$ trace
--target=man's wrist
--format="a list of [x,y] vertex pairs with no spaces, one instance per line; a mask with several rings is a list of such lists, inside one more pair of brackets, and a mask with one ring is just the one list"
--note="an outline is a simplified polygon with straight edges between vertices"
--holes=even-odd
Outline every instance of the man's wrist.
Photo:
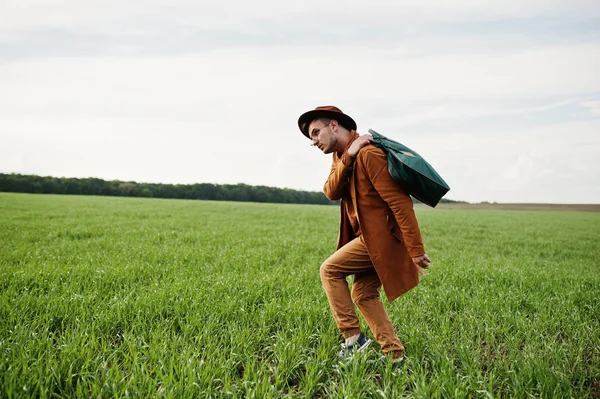
[[408,251],[411,258],[417,258],[425,256],[426,252],[423,247],[424,246],[420,246],[420,248],[408,248]]

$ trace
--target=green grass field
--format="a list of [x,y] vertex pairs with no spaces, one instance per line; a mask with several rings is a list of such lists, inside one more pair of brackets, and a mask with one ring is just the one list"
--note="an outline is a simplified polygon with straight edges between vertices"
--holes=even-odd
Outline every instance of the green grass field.
[[339,213],[336,206],[283,205],[127,198],[0,194],[0,398],[49,397],[344,397],[353,398],[442,397],[600,397],[600,213],[503,211],[418,208],[417,213],[433,266],[418,287],[386,307],[407,349],[408,360],[399,367],[378,361],[377,344],[346,365],[337,361],[340,339],[319,281],[319,265],[335,250]]

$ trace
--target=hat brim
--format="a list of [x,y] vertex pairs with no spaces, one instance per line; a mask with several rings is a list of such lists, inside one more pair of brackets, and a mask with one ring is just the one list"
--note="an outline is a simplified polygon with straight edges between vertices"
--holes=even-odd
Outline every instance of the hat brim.
[[302,133],[308,138],[310,138],[308,131],[309,123],[316,119],[323,117],[327,118],[334,119],[340,124],[344,127],[349,130],[356,130],[357,128],[356,122],[349,116],[345,114],[338,112],[326,110],[311,110],[301,115],[298,120],[298,125]]

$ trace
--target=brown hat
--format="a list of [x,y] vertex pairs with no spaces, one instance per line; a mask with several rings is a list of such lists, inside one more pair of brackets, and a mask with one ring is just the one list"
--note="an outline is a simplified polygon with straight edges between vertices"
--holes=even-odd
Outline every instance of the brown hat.
[[319,106],[313,110],[306,112],[299,117],[298,121],[298,125],[302,133],[309,139],[308,129],[310,122],[318,118],[324,117],[327,118],[334,119],[339,122],[342,126],[349,130],[356,130],[357,126],[355,121],[349,116],[345,114],[338,108],[334,106]]

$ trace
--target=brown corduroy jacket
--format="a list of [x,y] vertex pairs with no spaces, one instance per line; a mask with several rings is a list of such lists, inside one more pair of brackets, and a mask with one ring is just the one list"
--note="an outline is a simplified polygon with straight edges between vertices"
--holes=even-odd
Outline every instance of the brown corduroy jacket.
[[324,194],[331,200],[340,199],[341,215],[338,249],[354,239],[358,231],[362,234],[371,260],[382,283],[387,298],[391,302],[418,284],[419,280],[418,271],[411,258],[426,254],[410,196],[402,190],[389,174],[386,156],[382,150],[370,144],[362,147],[355,159],[347,154],[348,147],[360,135],[352,130],[351,140],[341,156],[334,152],[331,171],[324,187]]

